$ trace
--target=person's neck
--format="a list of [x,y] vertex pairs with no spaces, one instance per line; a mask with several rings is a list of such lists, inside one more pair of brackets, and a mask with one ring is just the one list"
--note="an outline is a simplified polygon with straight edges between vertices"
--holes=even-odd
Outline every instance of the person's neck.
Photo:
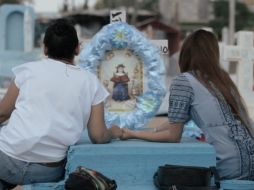
[[53,59],[64,63],[70,65],[74,65],[74,59],[60,58],[48,57],[51,59]]

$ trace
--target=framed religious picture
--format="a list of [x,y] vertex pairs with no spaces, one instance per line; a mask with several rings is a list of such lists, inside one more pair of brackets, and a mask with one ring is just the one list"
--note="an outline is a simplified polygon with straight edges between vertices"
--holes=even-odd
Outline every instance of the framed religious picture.
[[160,55],[160,50],[156,47],[140,32],[133,27],[125,23],[117,22],[104,26],[93,38],[89,43],[85,45],[80,54],[80,64],[83,68],[92,72],[97,75],[99,79],[108,91],[110,95],[105,104],[105,115],[106,125],[110,126],[115,123],[121,127],[136,128],[143,127],[157,112],[160,106],[165,93],[164,81],[160,78],[165,71],[164,64]]
[[106,103],[106,107],[108,111],[113,112],[126,112],[135,111],[137,100],[135,98],[144,93],[144,87],[143,64],[142,60],[133,54],[132,50],[128,49],[124,49],[122,50],[114,50],[106,51],[104,58],[98,68],[98,77],[110,93],[110,97]]

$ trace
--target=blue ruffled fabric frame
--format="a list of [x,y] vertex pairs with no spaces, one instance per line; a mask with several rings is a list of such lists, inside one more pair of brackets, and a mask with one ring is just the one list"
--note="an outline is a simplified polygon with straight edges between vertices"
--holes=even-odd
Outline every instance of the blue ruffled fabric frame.
[[82,50],[80,56],[80,66],[85,69],[95,74],[97,73],[97,69],[104,57],[106,51],[117,49],[129,49],[143,61],[144,67],[145,82],[148,88],[143,94],[137,97],[137,102],[135,110],[131,112],[126,112],[122,113],[105,111],[105,118],[107,127],[109,127],[113,124],[119,125],[121,127],[126,127],[132,129],[136,129],[144,127],[157,112],[165,95],[165,85],[162,77],[166,71],[158,48],[151,43],[142,33],[132,26],[131,26],[126,23],[116,22],[103,27]]

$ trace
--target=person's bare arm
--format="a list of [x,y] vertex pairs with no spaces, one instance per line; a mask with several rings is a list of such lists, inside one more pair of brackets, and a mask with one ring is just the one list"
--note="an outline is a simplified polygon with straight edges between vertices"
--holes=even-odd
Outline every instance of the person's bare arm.
[[102,103],[93,106],[92,105],[90,118],[88,124],[88,133],[92,143],[98,144],[107,143],[111,141],[111,139],[117,138],[121,136],[122,135],[122,131],[119,127],[115,126],[113,126],[109,129],[105,126],[104,115],[104,107],[103,103]]
[[180,142],[182,134],[183,128],[183,124],[179,123],[171,124],[168,122],[167,122],[156,128],[153,128],[156,130],[152,131],[135,131],[127,129],[123,129],[123,134],[121,138],[122,140],[131,139],[140,139],[149,141],[162,142],[171,142],[173,143]]
[[15,84],[14,81],[12,81],[7,91],[7,92],[3,98],[0,103],[0,123],[2,123],[9,119],[13,110],[15,109],[15,105],[17,97],[18,97],[19,91],[19,90]]

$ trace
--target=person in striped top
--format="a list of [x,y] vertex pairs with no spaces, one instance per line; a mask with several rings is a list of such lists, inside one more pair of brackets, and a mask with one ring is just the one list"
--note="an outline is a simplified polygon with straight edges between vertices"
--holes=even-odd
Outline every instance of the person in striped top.
[[239,179],[254,180],[254,126],[247,112],[240,94],[237,88],[227,73],[220,67],[219,58],[219,48],[217,39],[213,33],[203,30],[197,30],[186,38],[181,49],[179,64],[181,72],[173,81],[170,88],[169,106],[168,113],[168,121],[161,126],[155,127],[155,131],[134,131],[127,129],[123,129],[121,139],[125,140],[134,138],[151,141],[168,142],[180,142],[184,124],[192,119],[204,133],[207,142],[215,147],[217,159],[217,168],[221,179]]

